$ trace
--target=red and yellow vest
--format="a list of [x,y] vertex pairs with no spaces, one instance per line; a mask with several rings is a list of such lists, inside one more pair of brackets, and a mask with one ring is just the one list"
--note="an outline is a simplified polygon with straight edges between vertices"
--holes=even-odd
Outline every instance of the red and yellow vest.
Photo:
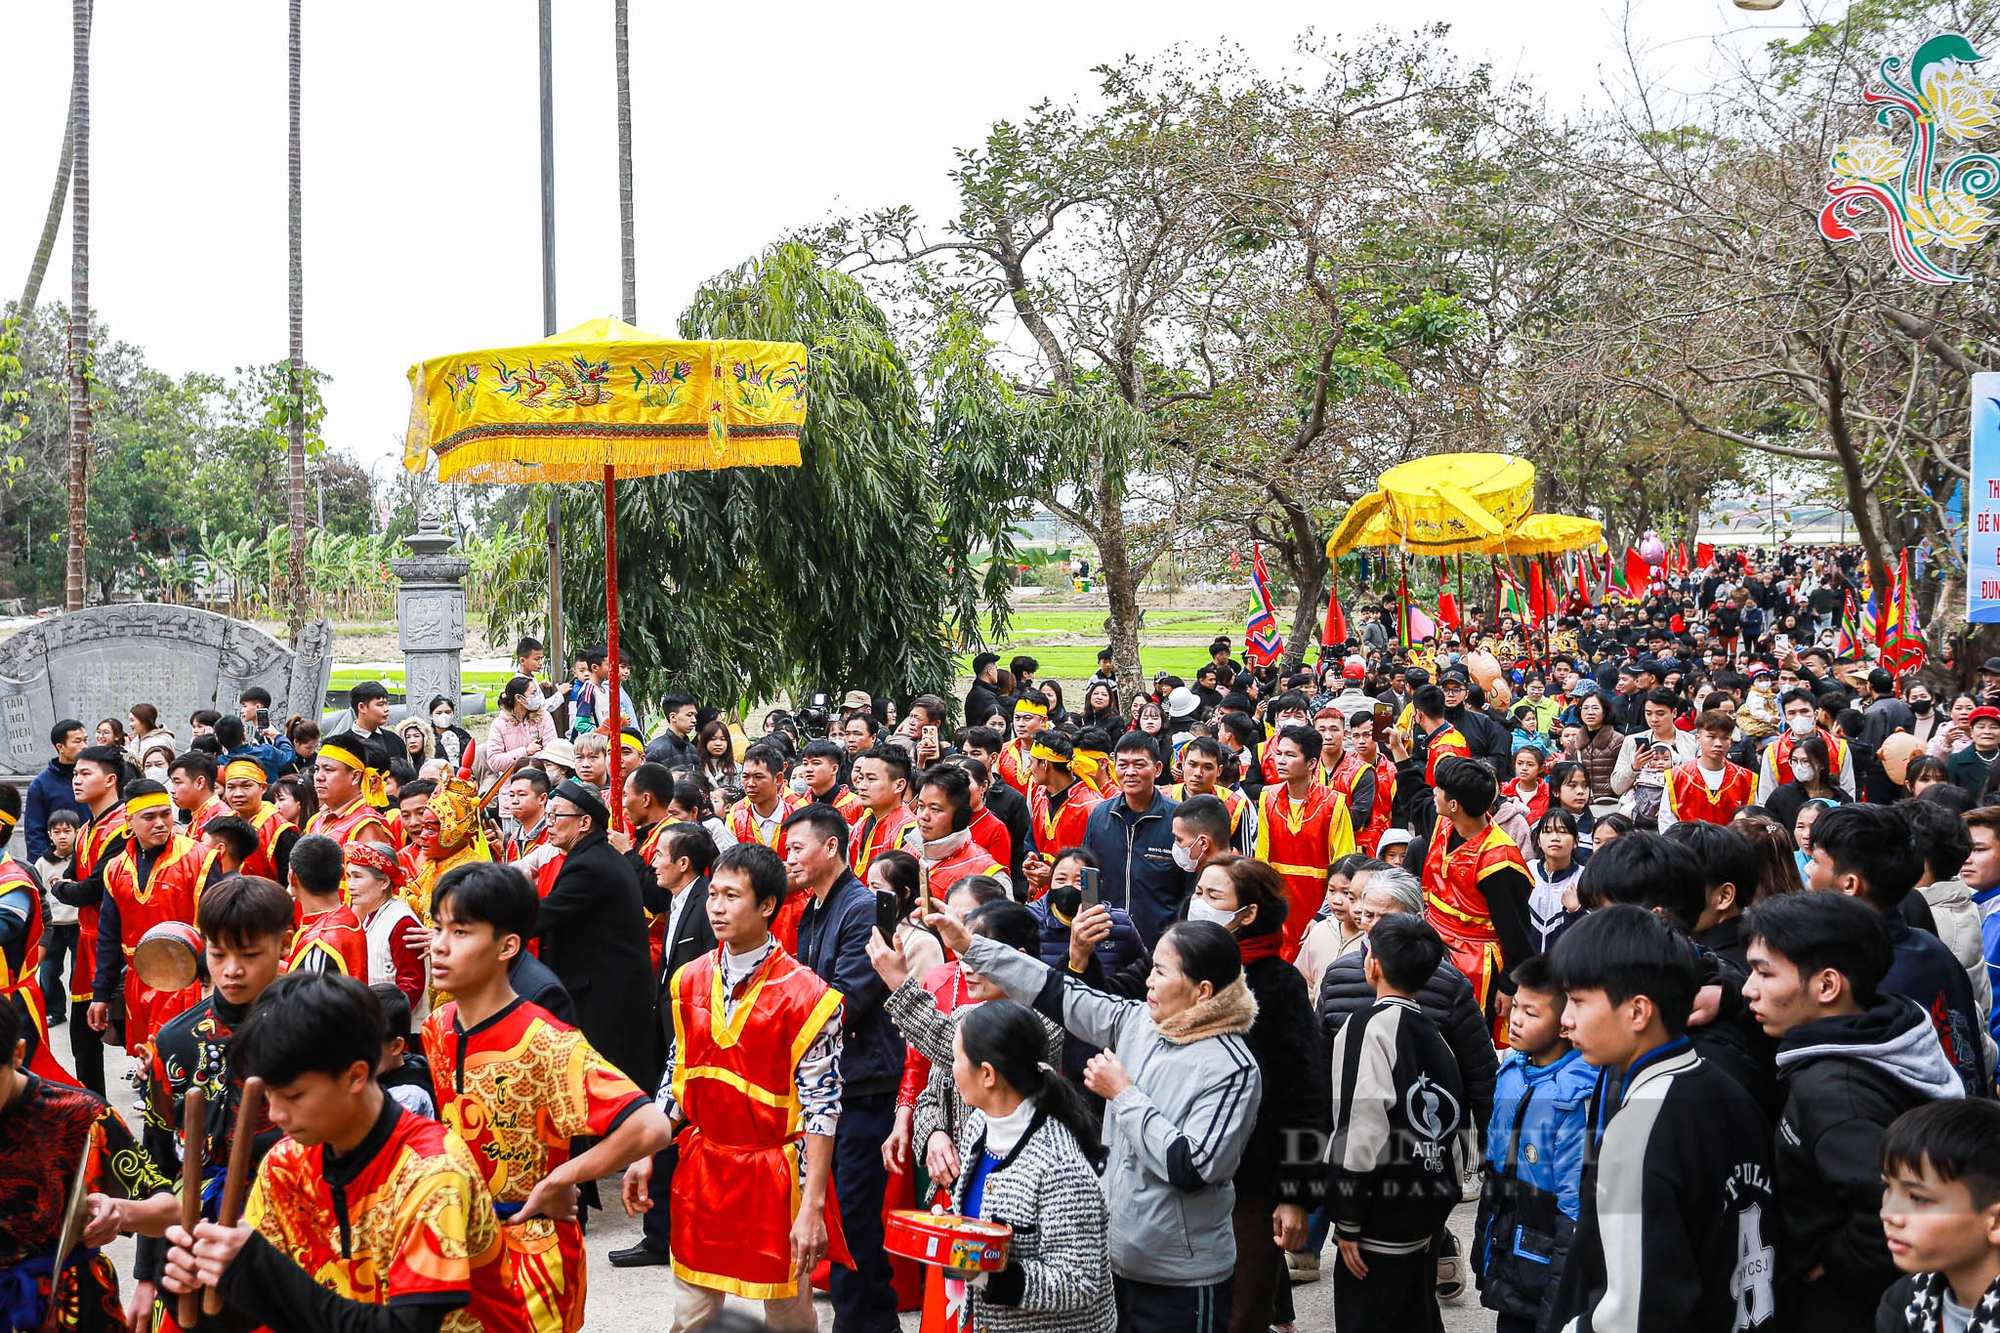
[[250,821],[257,832],[258,848],[240,868],[240,873],[249,876],[256,876],[277,881],[278,877],[275,859],[277,842],[284,832],[296,827],[278,813],[273,805],[266,800]]
[[1330,863],[1356,850],[1351,821],[1343,796],[1315,782],[1301,801],[1293,802],[1287,784],[1282,782],[1266,787],[1259,794],[1255,857],[1268,863],[1285,878],[1290,904],[1279,953],[1288,963],[1295,958],[1305,934],[1324,901]]
[[19,967],[11,965],[4,950],[0,950],[0,1004],[11,1003],[25,1007],[35,1040],[35,1051],[27,1066],[28,1071],[61,1086],[78,1086],[76,1081],[57,1061],[50,1046],[45,1003],[36,975],[43,956],[42,939],[44,923],[42,896],[27,869],[5,852],[0,850],[0,896],[21,890],[28,905]]
[[1480,834],[1447,849],[1454,827],[1441,816],[1432,834],[1422,870],[1422,882],[1426,897],[1426,917],[1443,940],[1449,956],[1473,985],[1475,997],[1483,1009],[1503,966],[1488,900],[1480,882],[1510,867],[1526,875],[1526,863],[1510,835],[1489,820]]
[[1752,801],[1756,778],[1749,770],[1726,760],[1723,777],[1714,792],[1710,790],[1699,768],[1699,761],[1690,761],[1668,771],[1663,800],[1676,820],[1704,822],[1721,825],[1728,824],[1736,811]]
[[136,840],[127,842],[122,852],[104,869],[104,891],[116,900],[125,966],[123,989],[126,1010],[125,1048],[136,1057],[149,1045],[164,1022],[201,999],[199,983],[181,992],[159,992],[143,984],[132,962],[136,948],[147,929],[171,920],[193,925],[203,857],[198,845],[186,837],[175,833],[157,855],[143,891],[138,884],[138,848]]
[[350,805],[337,812],[323,809],[308,821],[306,833],[327,835],[343,846],[355,840],[381,843],[393,848],[401,848],[403,839],[391,830],[382,813],[358,796]]
[[874,858],[882,852],[896,848],[915,850],[908,844],[916,841],[914,816],[906,807],[898,805],[885,817],[878,817],[870,812],[853,829],[849,847],[850,866],[856,876],[865,879],[868,868]]
[[1046,788],[1036,784],[1029,793],[1029,805],[1035,850],[1051,863],[1062,849],[1082,844],[1090,811],[1103,800],[1092,787],[1080,781],[1073,781],[1060,805],[1052,807],[1052,800]]
[[[118,840],[130,836],[124,805],[120,803],[90,821],[80,836],[73,857],[75,881],[87,881],[113,852]],[[80,907],[78,911],[79,937],[72,963],[71,995],[72,1001],[88,1001],[92,998],[100,909],[93,905]]]
[[776,818],[771,839],[767,841],[759,835],[756,818],[747,797],[738,801],[730,808],[727,823],[730,833],[741,843],[761,843],[782,855],[779,830],[785,819],[804,804],[803,798],[787,789],[780,792]]

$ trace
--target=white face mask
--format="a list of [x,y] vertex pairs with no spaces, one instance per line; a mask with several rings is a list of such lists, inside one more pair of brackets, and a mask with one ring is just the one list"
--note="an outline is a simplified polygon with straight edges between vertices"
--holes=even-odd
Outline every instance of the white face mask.
[[1810,783],[1817,775],[1817,767],[1807,762],[1795,761],[1791,764],[1792,773],[1796,781],[1803,783]]
[[168,780],[168,768],[164,765],[151,765],[144,768],[144,776],[151,780],[164,783]]
[[431,720],[434,728],[441,730],[450,727],[453,722],[453,713],[447,710],[434,714]]
[[1237,914],[1214,907],[1203,897],[1196,896],[1189,900],[1187,918],[1191,922],[1211,922],[1227,929],[1234,923]]
[[1786,723],[1788,728],[1795,737],[1803,738],[1812,734],[1815,729],[1815,720],[1810,714],[1787,718]]
[[1191,848],[1177,843],[1171,849],[1172,856],[1176,865],[1183,870],[1191,872],[1197,868],[1199,861]]

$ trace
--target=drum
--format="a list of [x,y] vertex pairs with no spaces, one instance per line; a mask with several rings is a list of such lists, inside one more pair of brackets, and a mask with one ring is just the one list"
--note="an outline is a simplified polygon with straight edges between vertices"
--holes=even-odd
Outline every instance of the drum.
[[1010,1226],[957,1215],[913,1209],[900,1209],[889,1212],[885,1230],[885,1247],[891,1253],[944,1268],[967,1271],[998,1271],[1005,1268],[1012,1231]]
[[171,994],[192,986],[200,977],[200,962],[204,947],[199,934],[192,925],[179,921],[167,921],[154,926],[145,932],[133,953],[132,964],[141,982],[156,991]]

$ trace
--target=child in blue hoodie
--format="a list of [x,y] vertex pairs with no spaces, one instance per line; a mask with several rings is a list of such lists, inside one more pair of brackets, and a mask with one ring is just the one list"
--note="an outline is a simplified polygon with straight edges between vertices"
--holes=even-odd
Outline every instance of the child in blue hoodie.
[[1511,1053],[1501,1064],[1496,1084],[1493,1115],[1487,1133],[1482,1191],[1472,1252],[1483,1306],[1498,1312],[1496,1333],[1532,1333],[1541,1323],[1556,1290],[1577,1219],[1589,1100],[1597,1074],[1560,1034],[1566,994],[1555,982],[1546,956],[1524,958],[1511,972],[1516,988],[1507,1028]]

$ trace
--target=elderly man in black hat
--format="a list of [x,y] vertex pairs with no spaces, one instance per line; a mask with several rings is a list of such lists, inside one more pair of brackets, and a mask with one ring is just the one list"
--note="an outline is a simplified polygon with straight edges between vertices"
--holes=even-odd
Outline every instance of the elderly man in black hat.
[[557,975],[572,999],[578,1028],[602,1055],[643,1088],[657,1086],[661,1057],[653,1037],[655,990],[641,888],[633,867],[608,839],[609,812],[598,790],[583,782],[570,778],[550,792],[546,815],[552,842],[564,851],[565,860],[539,912],[539,960]]

